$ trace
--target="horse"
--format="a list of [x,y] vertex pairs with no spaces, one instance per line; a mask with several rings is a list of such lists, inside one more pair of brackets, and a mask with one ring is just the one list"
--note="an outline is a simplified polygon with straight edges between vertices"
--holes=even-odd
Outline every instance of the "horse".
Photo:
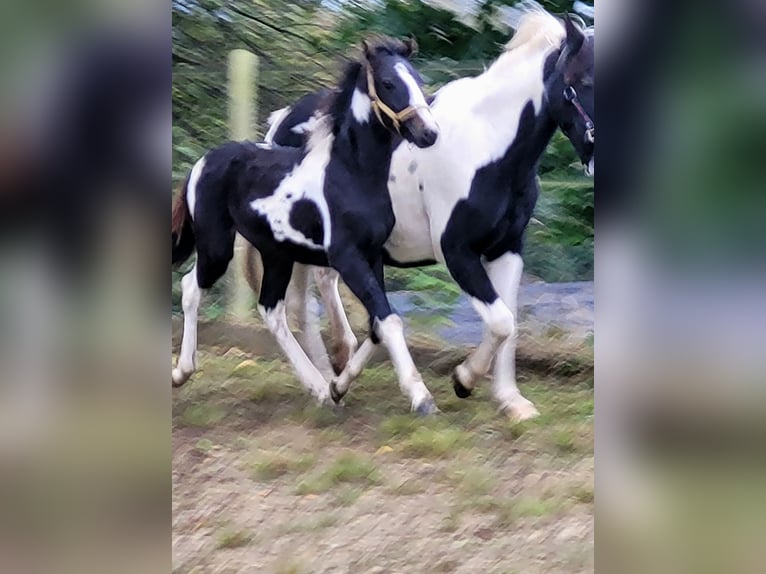
[[239,233],[259,251],[264,267],[258,300],[260,313],[306,389],[321,403],[329,402],[329,383],[306,355],[287,326],[284,299],[295,262],[335,269],[369,312],[370,337],[388,348],[403,391],[409,395],[413,412],[431,414],[438,409],[407,349],[401,318],[394,314],[386,297],[383,280],[383,245],[394,225],[394,214],[386,186],[393,150],[405,140],[422,149],[434,145],[440,133],[422,93],[422,80],[408,60],[417,46],[414,41],[382,38],[363,42],[363,57],[348,64],[326,111],[312,128],[306,145],[299,148],[279,147],[266,143],[228,142],[206,153],[191,170],[175,202],[172,220],[173,265],[186,260],[196,248],[196,265],[182,278],[184,325],[180,356],[171,376],[174,387],[184,384],[195,369],[197,314],[202,290],[210,288],[225,272],[232,257],[235,233]]
[[[523,267],[522,254],[523,236],[539,195],[537,169],[541,156],[558,127],[569,139],[590,177],[594,175],[594,29],[580,27],[568,17],[560,20],[532,2],[516,12],[515,33],[499,58],[481,75],[452,81],[437,92],[430,107],[442,131],[438,142],[428,150],[399,146],[392,157],[388,188],[397,222],[384,247],[385,264],[403,267],[445,263],[452,277],[469,297],[486,326],[481,344],[453,372],[453,389],[460,398],[468,398],[495,358],[493,393],[502,410],[515,420],[527,420],[539,414],[535,406],[521,394],[516,383],[515,364],[517,295]],[[337,277],[328,277],[325,271],[317,274],[317,282],[330,316],[335,362],[344,369],[331,384],[332,398],[339,402],[372,354],[375,342],[368,338],[357,351],[356,338],[345,320],[337,289]],[[272,125],[274,132],[308,121],[294,110],[280,115],[281,125]],[[304,314],[308,313],[304,303],[297,304]],[[305,300],[306,290],[298,292]]]

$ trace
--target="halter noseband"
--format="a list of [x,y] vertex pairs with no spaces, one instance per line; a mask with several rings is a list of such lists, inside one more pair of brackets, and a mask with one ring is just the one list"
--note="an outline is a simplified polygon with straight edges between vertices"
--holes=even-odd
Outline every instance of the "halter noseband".
[[570,85],[565,87],[563,94],[566,101],[570,102],[575,108],[585,122],[586,132],[586,137],[589,143],[595,143],[595,127],[592,119],[584,109],[579,100],[579,98],[573,86]]
[[397,133],[401,136],[400,129],[400,125],[412,116],[416,114],[418,109],[429,107],[423,105],[409,106],[399,112],[395,112],[379,98],[375,89],[372,67],[367,63],[366,68],[367,73],[368,93],[372,107],[379,121],[385,126],[381,116],[381,112],[391,120]]

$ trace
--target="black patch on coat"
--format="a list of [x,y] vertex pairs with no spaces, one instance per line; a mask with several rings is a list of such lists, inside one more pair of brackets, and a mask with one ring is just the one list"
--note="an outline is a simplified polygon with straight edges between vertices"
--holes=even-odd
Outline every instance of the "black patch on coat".
[[476,171],[468,197],[459,201],[454,208],[441,239],[442,248],[449,269],[463,290],[471,296],[489,304],[496,299],[496,294],[481,264],[481,256],[491,261],[509,252],[520,253],[525,229],[533,212],[539,193],[536,172],[542,154],[557,126],[544,110],[541,116],[536,116],[533,103],[529,101],[521,111],[517,134],[502,157]]
[[306,199],[300,199],[294,203],[290,212],[289,220],[290,226],[299,231],[310,240],[317,245],[323,245],[324,239],[324,232],[321,214],[318,209],[315,203]]
[[305,95],[292,106],[286,117],[282,119],[272,138],[272,142],[277,145],[291,147],[299,147],[303,146],[307,139],[308,133],[297,133],[293,131],[294,127],[306,123],[323,103],[335,92],[325,88]]

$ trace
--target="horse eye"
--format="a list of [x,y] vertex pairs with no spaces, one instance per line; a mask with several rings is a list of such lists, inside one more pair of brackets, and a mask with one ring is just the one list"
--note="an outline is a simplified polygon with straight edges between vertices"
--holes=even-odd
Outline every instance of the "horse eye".
[[394,88],[394,84],[392,81],[388,80],[383,80],[382,83],[385,89],[392,89]]

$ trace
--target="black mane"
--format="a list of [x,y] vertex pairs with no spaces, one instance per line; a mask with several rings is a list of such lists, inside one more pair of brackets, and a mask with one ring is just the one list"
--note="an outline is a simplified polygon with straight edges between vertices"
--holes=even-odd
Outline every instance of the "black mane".
[[351,106],[351,100],[358,81],[359,75],[362,71],[362,63],[355,61],[347,64],[343,74],[342,79],[336,89],[336,93],[329,98],[328,112],[331,118],[332,126],[332,134],[337,135],[346,118]]

